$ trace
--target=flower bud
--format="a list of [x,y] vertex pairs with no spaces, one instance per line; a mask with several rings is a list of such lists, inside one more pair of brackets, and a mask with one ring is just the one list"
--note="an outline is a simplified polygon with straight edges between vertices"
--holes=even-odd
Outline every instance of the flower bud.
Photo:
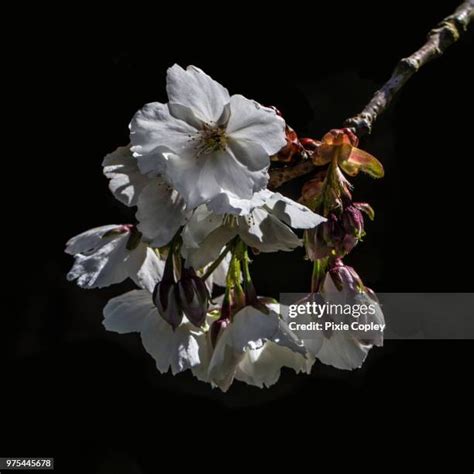
[[286,163],[291,162],[295,159],[302,156],[307,156],[304,148],[300,142],[296,133],[290,126],[286,125],[285,134],[286,132],[286,145],[275,155],[271,157],[272,161],[277,161]]
[[179,326],[183,318],[183,313],[180,307],[178,297],[178,289],[176,283],[169,279],[164,279],[156,285],[153,294],[153,299],[154,303],[157,308],[160,315],[167,323],[169,323],[174,330]]
[[321,227],[326,223],[322,223],[316,228],[307,230],[305,233],[305,237],[304,241],[305,245],[306,253],[308,257],[311,261],[328,257],[330,255],[331,249],[327,244],[322,236],[322,231]]
[[354,206],[359,210],[367,215],[371,221],[373,221],[375,217],[375,213],[372,207],[367,203],[353,203]]
[[193,268],[183,269],[181,278],[177,285],[178,286],[179,304],[182,310],[191,323],[197,327],[201,327],[206,318],[208,307],[208,292],[204,281],[198,276],[197,276]]
[[360,210],[353,205],[350,205],[344,209],[342,216],[342,225],[345,231],[348,235],[356,237],[359,241],[365,233],[364,230],[364,219],[362,214]]
[[327,218],[327,221],[321,224],[315,229],[308,230],[305,234],[305,244],[308,257],[313,261],[319,259],[330,257],[342,257],[352,250],[364,234],[363,227],[363,218],[357,208],[349,209],[346,217],[344,212],[341,217],[334,213],[330,213]]
[[316,151],[319,146],[320,146],[321,142],[313,139],[311,138],[302,138],[300,141],[303,146],[308,152],[312,152]]
[[301,195],[299,202],[306,205],[311,208],[312,204],[314,208],[315,201],[320,197],[323,190],[324,181],[326,177],[326,171],[321,171],[303,185]]
[[346,160],[350,155],[353,147],[352,143],[353,137],[345,132],[344,130],[337,129],[333,129],[323,136],[321,145],[318,147],[317,152],[313,154],[312,158],[315,165],[324,165],[334,160],[338,162]]
[[334,284],[339,291],[345,290],[350,294],[354,295],[365,292],[365,287],[361,279],[355,270],[351,267],[344,264],[341,259],[337,259],[333,262],[327,276],[331,277]]

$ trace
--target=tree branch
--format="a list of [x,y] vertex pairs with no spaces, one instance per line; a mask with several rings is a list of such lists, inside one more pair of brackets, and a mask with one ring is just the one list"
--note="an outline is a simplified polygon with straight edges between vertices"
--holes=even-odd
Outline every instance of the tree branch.
[[[395,68],[390,78],[374,95],[368,104],[359,114],[346,120],[343,125],[349,128],[358,136],[371,133],[372,127],[378,116],[386,110],[395,96],[412,76],[424,65],[442,55],[450,45],[456,42],[467,29],[470,23],[474,21],[474,0],[467,0],[458,7],[453,14],[447,17],[428,33],[427,40],[424,45],[410,56],[401,59]],[[269,187],[274,189],[291,180],[311,172],[315,167],[309,159],[291,167],[279,168],[271,170]]]
[[284,183],[309,173],[315,169],[315,166],[310,158],[295,165],[281,168],[277,168],[270,171],[270,178],[268,187],[271,189],[275,189],[279,187],[284,184]]
[[400,60],[390,78],[381,89],[377,91],[364,109],[357,115],[345,121],[344,126],[350,128],[358,136],[371,133],[372,126],[380,114],[386,110],[397,93],[418,70],[426,64],[442,55],[450,45],[456,42],[467,29],[469,23],[474,20],[474,0],[467,0],[458,7],[454,13],[446,18],[428,33],[427,41],[423,46],[410,56]]

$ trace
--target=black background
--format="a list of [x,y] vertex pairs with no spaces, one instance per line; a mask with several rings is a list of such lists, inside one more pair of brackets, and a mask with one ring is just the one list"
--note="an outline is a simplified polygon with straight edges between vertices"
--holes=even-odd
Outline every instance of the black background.
[[[189,462],[228,468],[253,453],[257,462],[314,460],[316,470],[322,457],[338,466],[342,457],[331,458],[325,445],[338,449],[361,448],[354,462],[369,466],[373,450],[389,458],[420,452],[421,443],[431,443],[427,457],[450,455],[451,464],[469,456],[467,444],[472,416],[472,341],[386,341],[384,348],[372,350],[363,368],[350,374],[316,365],[310,377],[284,371],[277,386],[264,391],[236,383],[225,396],[189,376],[159,375],[135,335],[120,336],[103,331],[101,311],[108,299],[132,287],[129,283],[102,290],[83,291],[64,280],[72,259],[62,254],[66,239],[93,226],[131,221],[134,215],[111,197],[100,167],[102,156],[127,142],[127,125],[134,112],[148,101],[165,101],[165,72],[173,63],[198,65],[231,91],[278,107],[301,136],[319,137],[359,111],[390,74],[396,62],[422,44],[427,31],[455,8],[457,1],[424,1],[408,3],[326,2],[322,5],[233,5],[160,7],[158,12],[137,5],[104,11],[30,9],[16,18],[19,27],[8,43],[14,88],[7,90],[16,105],[10,121],[17,135],[12,143],[4,136],[4,176],[8,216],[4,223],[4,267],[9,282],[2,317],[11,326],[2,333],[1,347],[8,353],[2,360],[0,455],[56,456],[58,472],[147,473],[163,468],[184,469]],[[458,44],[413,77],[361,146],[383,161],[387,177],[376,182],[365,176],[355,179],[357,199],[370,201],[376,211],[376,222],[367,224],[368,236],[348,260],[369,286],[380,292],[462,292],[474,289],[470,258],[472,250],[472,32]],[[280,291],[304,292],[309,287],[310,265],[297,253],[259,256],[252,265],[259,294],[277,296]],[[283,189],[294,198],[301,182]],[[385,433],[397,435],[395,443]],[[454,453],[446,448],[455,442]]]

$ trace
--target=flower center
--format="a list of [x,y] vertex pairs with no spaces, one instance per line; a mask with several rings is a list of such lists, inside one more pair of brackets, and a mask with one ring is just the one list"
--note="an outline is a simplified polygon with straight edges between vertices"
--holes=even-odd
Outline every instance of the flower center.
[[224,128],[207,124],[204,124],[203,128],[200,130],[196,136],[192,138],[192,139],[197,141],[196,145],[197,153],[197,157],[203,154],[208,154],[217,151],[222,151],[226,149],[227,139]]

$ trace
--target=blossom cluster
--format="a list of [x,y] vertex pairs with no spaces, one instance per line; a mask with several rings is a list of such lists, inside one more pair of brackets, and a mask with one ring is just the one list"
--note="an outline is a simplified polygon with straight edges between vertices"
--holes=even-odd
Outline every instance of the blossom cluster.
[[[352,244],[344,235],[334,244],[333,217],[326,210],[303,201],[296,202],[267,188],[271,160],[288,152],[292,144],[288,139],[290,129],[277,111],[239,95],[230,95],[228,90],[195,66],[184,68],[174,64],[167,72],[168,103],[148,103],[136,113],[130,122],[130,143],[117,149],[103,159],[103,170],[115,198],[125,205],[136,208],[136,224],[107,225],[87,231],[69,240],[65,250],[76,259],[67,277],[83,288],[100,288],[131,279],[139,288],[109,300],[104,310],[104,326],[108,330],[120,333],[138,332],[146,351],[153,357],[160,372],[171,370],[173,375],[189,369],[198,379],[227,390],[235,379],[260,387],[269,386],[277,382],[282,366],[309,374],[315,359],[345,369],[360,366],[371,346],[360,340],[329,338],[302,340],[290,330],[277,302],[257,295],[249,272],[250,255],[262,252],[290,251],[304,243],[292,229],[305,229],[308,254],[330,260],[319,288],[322,293],[346,298],[348,294],[371,295],[360,286],[358,276],[338,260],[334,264],[330,248],[346,248]],[[351,228],[352,242],[362,234],[359,212],[364,205],[344,206],[344,229]],[[305,192],[314,198],[317,194],[307,187]]]

